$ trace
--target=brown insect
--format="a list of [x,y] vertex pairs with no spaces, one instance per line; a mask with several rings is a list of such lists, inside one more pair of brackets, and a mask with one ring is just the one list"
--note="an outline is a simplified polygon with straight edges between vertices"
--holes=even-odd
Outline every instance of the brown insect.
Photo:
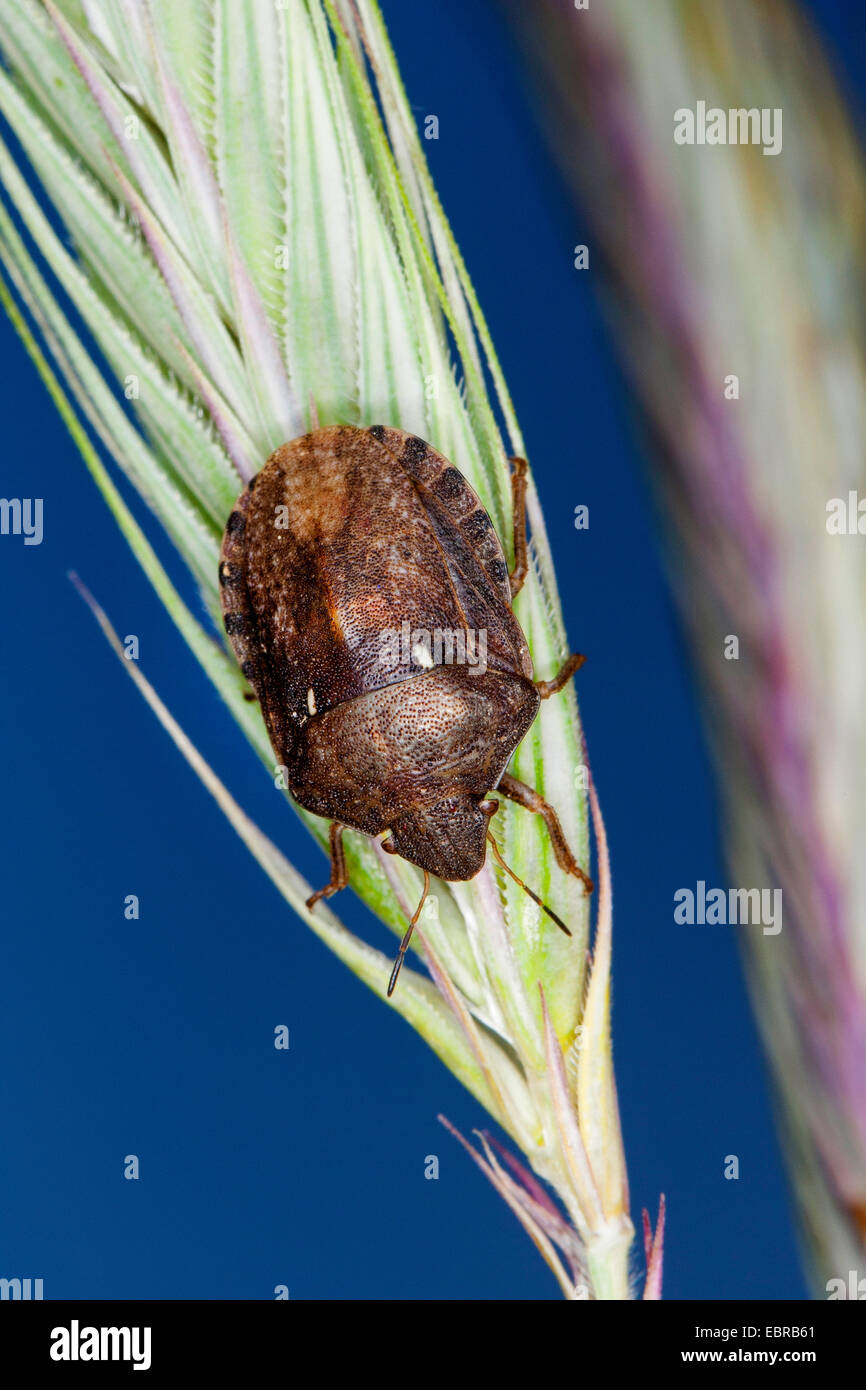
[[[543,816],[559,866],[592,889],[592,883],[573,857],[554,810],[537,792],[505,771],[544,700],[562,689],[584,659],[572,654],[552,680],[535,682],[528,644],[510,606],[528,574],[525,523],[526,463],[513,459],[514,570],[510,574],[493,523],[461,473],[422,439],[390,427],[323,427],[279,448],[242,494],[227,521],[219,569],[225,630],[258,699],[276,756],[287,771],[290,794],[308,811],[330,819],[331,881],[308,900],[308,908],[348,885],[342,837],[345,825],[384,839],[381,846],[424,870],[424,892],[398,952],[388,989],[391,995],[432,875],[451,881],[471,880],[483,867],[488,842],[508,873],[488,826],[498,807],[492,790]],[[569,931],[530,889],[525,889],[565,932]]]

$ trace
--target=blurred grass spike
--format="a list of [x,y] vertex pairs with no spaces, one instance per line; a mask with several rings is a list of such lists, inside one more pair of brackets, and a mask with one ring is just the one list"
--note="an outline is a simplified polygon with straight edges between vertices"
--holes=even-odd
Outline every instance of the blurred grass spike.
[[[508,1],[537,69],[552,143],[586,213],[610,274],[614,329],[649,424],[658,484],[672,539],[672,570],[701,678],[725,808],[732,882],[780,888],[784,911],[773,931],[747,929],[741,933],[753,1003],[777,1088],[782,1127],[815,1295],[839,1297],[851,1270],[866,1270],[866,649],[866,520],[866,184],[862,150],[818,41],[799,7],[784,0],[657,0],[651,5],[615,0],[581,10],[548,0],[529,7]],[[718,110],[752,138],[722,147],[680,140],[689,116]]]
[[[18,0],[5,7],[0,42],[0,110],[11,138],[0,142],[0,296],[100,491],[168,612],[272,776],[273,756],[258,707],[246,701],[243,675],[215,632],[219,613],[218,556],[223,526],[239,491],[276,447],[317,424],[386,422],[426,438],[462,471],[485,504],[501,536],[509,537],[509,455],[526,453],[488,331],[433,186],[379,10],[373,0]],[[585,1270],[591,1298],[630,1299],[628,1192],[612,1070],[609,1011],[610,907],[603,902],[588,981],[589,905],[582,886],[560,870],[543,827],[506,805],[497,832],[505,860],[571,930],[570,940],[491,861],[471,884],[435,883],[413,943],[430,975],[406,967],[392,1003],[509,1135],[562,1205],[518,1196],[487,1146],[484,1160],[521,1220],[538,1207],[532,1231],[546,1257],[555,1231],[569,1258],[552,1266],[570,1297],[576,1270]],[[323,902],[308,913],[309,886],[239,808],[133,662],[125,670],[287,902],[335,954],[384,999],[391,963],[348,932]],[[579,862],[588,863],[589,816],[572,770],[585,759],[575,697],[570,687],[547,701],[511,765],[555,806]],[[568,651],[543,521],[530,475],[527,500],[532,540],[530,573],[516,606],[540,678],[552,677]],[[420,891],[420,873],[360,834],[346,833],[351,885],[398,936]],[[189,584],[174,586],[114,480],[126,477],[189,567]],[[118,642],[105,613],[84,593],[109,642]],[[324,848],[327,824],[298,812]]]

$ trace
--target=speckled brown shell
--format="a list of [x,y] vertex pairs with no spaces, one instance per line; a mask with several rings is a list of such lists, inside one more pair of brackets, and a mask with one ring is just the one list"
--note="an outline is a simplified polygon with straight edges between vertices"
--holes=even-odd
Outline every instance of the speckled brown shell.
[[[470,878],[483,864],[488,812],[477,804],[496,784],[539,709],[526,640],[513,614],[507,565],[490,518],[460,472],[422,440],[390,427],[320,429],[277,449],[238,501],[227,524],[219,567],[226,633],[258,698],[277,759],[288,769],[291,794],[308,810],[373,834],[390,828],[397,852],[442,878]],[[486,672],[480,675],[464,664],[430,666],[409,649],[395,664],[382,665],[382,633],[400,632],[405,621],[414,629],[486,632]]]

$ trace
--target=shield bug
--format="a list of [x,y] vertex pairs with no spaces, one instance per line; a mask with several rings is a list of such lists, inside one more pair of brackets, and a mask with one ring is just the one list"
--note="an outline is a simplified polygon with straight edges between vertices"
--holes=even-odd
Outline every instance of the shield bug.
[[[308,900],[308,907],[345,887],[349,879],[341,842],[344,826],[384,837],[382,847],[423,869],[424,893],[400,947],[387,993],[393,988],[432,875],[448,881],[471,880],[483,867],[488,843],[509,875],[488,825],[498,806],[494,790],[544,818],[560,867],[593,887],[571,853],[555,811],[537,792],[506,772],[508,762],[538,713],[540,702],[562,689],[584,659],[573,654],[553,679],[535,681],[528,645],[511,606],[528,573],[525,516],[526,463],[513,459],[514,570],[510,574],[493,523],[462,474],[425,441],[395,428],[322,427],[277,449],[240,497],[226,524],[219,570],[225,630],[259,702],[275,754],[287,771],[290,793],[303,808],[330,820],[330,882]],[[534,900],[567,932],[565,925],[527,888]]]

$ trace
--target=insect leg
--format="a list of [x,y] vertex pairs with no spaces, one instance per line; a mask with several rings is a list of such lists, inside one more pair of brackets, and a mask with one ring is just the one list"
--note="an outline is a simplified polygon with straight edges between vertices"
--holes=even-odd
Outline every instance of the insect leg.
[[544,820],[558,864],[563,871],[580,879],[588,893],[592,892],[594,886],[592,880],[580,867],[571,852],[555,810],[543,799],[539,793],[508,773],[504,773],[496,789],[511,800],[529,810],[540,815]]
[[309,897],[306,903],[307,909],[311,910],[320,899],[329,897],[347,886],[348,882],[348,873],[342,841],[344,827],[341,823],[334,821],[330,826],[331,877],[329,883],[322,889],[318,890]]
[[528,572],[528,559],[526,535],[526,484],[527,464],[525,459],[513,456],[510,461],[513,467],[512,478],[512,499],[513,543],[515,562],[514,568],[510,575],[510,583],[512,599],[518,594],[524,583]]
[[541,699],[546,699],[560,691],[583,665],[586,659],[583,654],[573,653],[567,659],[558,673],[551,681],[534,681],[535,687]]

